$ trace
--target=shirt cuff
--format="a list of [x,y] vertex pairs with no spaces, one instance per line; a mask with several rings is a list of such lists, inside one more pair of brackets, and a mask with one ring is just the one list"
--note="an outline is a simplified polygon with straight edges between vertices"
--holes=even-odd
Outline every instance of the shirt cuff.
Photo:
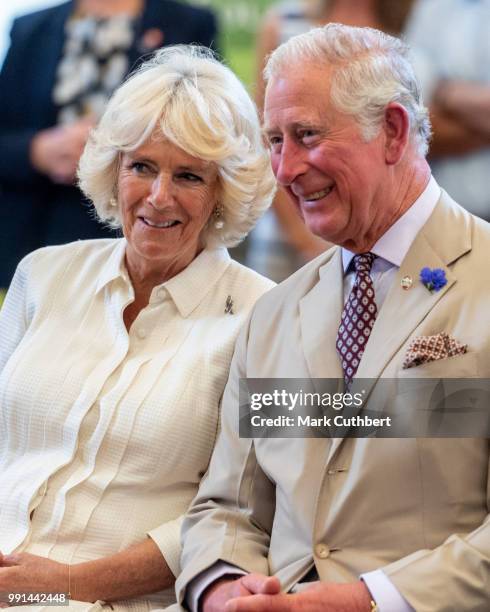
[[382,570],[376,570],[371,572],[363,574],[360,577],[365,583],[373,598],[377,605],[379,612],[416,612],[408,603],[385,574]]
[[175,519],[165,523],[148,532],[147,535],[152,538],[162,554],[173,575],[176,577],[180,574],[181,541],[180,534],[184,516],[182,515]]
[[234,575],[238,577],[247,573],[235,566],[219,560],[206,570],[197,575],[188,585],[186,589],[185,601],[187,609],[191,612],[198,612],[200,598],[205,590],[214,582],[225,575]]

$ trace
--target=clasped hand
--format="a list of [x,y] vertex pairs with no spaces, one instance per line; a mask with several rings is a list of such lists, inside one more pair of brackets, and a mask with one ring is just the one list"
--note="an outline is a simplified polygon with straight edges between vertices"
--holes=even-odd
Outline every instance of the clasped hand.
[[281,593],[278,577],[268,577],[261,574],[250,574],[236,579],[225,577],[217,581],[204,593],[202,611],[207,612],[369,612],[371,608],[371,595],[362,581],[344,584],[319,582],[313,582],[301,591],[297,593]]
[[[0,554],[0,593],[27,593],[31,592],[54,593],[69,593],[69,566],[46,558],[26,553],[15,553],[8,555]],[[5,607],[5,602],[0,602],[0,607]]]

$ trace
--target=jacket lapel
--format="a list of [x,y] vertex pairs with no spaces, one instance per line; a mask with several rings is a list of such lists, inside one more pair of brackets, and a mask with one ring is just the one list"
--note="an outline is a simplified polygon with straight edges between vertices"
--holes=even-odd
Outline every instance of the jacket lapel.
[[39,114],[42,118],[43,127],[57,124],[57,107],[52,100],[53,85],[57,79],[57,71],[65,42],[65,25],[69,18],[73,7],[73,2],[68,2],[48,12],[38,26],[31,38],[32,47],[36,49],[39,67],[42,63],[42,69],[30,74],[32,92],[34,97],[29,100],[29,104],[34,108],[34,112]]
[[[445,194],[441,198],[428,221],[416,237],[396,275],[385,301],[379,313],[357,373],[356,378],[376,379],[381,376],[389,363],[421,322],[446,294],[457,281],[450,267],[458,258],[471,250],[471,217]],[[419,280],[420,270],[425,266],[444,269],[448,283],[439,292],[431,293]],[[404,290],[401,286],[401,279],[409,275],[413,281],[412,289]]]
[[[428,221],[416,237],[397,273],[383,305],[379,312],[352,386],[350,392],[365,391],[364,405],[378,378],[382,377],[384,371],[423,320],[458,280],[451,270],[450,265],[471,250],[471,233],[472,217],[443,192],[442,196]],[[445,271],[447,283],[439,292],[431,293],[419,280],[420,270],[426,266],[432,268],[440,268]],[[345,438],[335,438],[327,460],[328,464]],[[405,291],[401,286],[401,281],[404,276],[409,276],[414,280],[411,289]]]
[[[141,17],[136,26],[134,38],[132,45],[128,52],[129,66],[131,73],[144,60],[148,58],[154,51],[165,43],[165,32],[163,29],[164,15],[166,15],[166,7],[167,3],[163,0],[146,0]],[[150,31],[156,35],[159,31],[161,34],[161,42],[157,42],[157,38],[155,36],[155,45],[148,45],[145,35]]]
[[319,270],[320,279],[313,287],[301,300],[299,305],[302,345],[309,372],[311,378],[342,378],[343,374],[341,364],[335,347],[337,332],[343,306],[343,275],[341,253],[340,248],[336,248],[331,257]]

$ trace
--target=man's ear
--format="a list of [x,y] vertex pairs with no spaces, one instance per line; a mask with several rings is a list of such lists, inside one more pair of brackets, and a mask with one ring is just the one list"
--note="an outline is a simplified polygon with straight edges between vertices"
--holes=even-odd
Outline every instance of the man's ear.
[[388,165],[393,165],[399,162],[403,155],[408,143],[410,126],[408,113],[403,106],[396,102],[392,102],[385,107],[383,127],[386,139],[385,148],[385,158]]

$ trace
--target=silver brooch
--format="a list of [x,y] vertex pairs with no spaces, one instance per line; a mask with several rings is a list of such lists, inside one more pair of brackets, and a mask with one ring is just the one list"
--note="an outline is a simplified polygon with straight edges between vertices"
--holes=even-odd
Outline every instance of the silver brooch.
[[231,295],[228,295],[226,299],[225,307],[224,312],[226,314],[234,314],[233,307],[233,300],[231,297]]
[[408,276],[406,276],[401,279],[401,287],[405,290],[407,290],[411,288],[413,283],[413,281],[412,277]]

